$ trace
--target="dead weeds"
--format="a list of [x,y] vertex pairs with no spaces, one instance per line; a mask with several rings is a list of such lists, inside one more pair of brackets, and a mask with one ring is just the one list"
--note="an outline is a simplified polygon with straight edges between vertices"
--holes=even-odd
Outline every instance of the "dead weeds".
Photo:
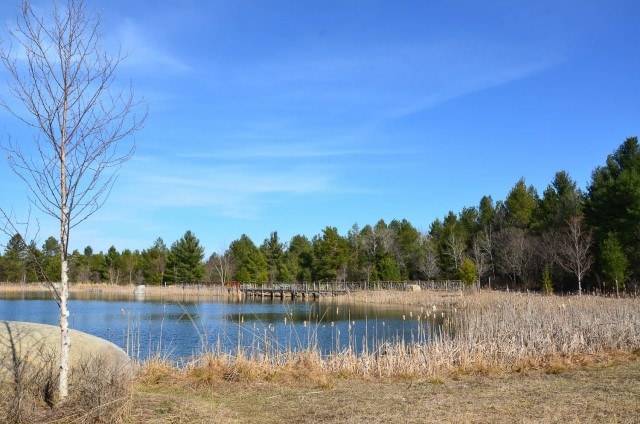
[[413,423],[452,422],[485,423],[551,423],[555,422],[570,423],[635,423],[640,419],[640,360],[636,357],[629,357],[608,363],[595,361],[583,369],[567,369],[558,374],[548,373],[543,369],[525,374],[507,373],[489,376],[469,374],[446,377],[413,379],[392,378],[384,379],[331,377],[331,384],[326,386],[310,381],[283,380],[243,382],[221,381],[205,390],[174,386],[137,384],[134,390],[130,422],[170,423],[175,422],[262,423],[290,422],[297,423],[357,423],[361,422],[378,423],[394,422]]

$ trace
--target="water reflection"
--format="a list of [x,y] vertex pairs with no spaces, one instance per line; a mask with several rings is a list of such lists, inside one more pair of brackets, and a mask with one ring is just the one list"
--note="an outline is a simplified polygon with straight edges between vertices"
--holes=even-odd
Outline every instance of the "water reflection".
[[[87,292],[80,295],[74,293],[69,303],[71,327],[109,340],[125,349],[129,354],[140,359],[157,354],[172,359],[186,358],[206,350],[233,352],[239,349],[290,351],[313,348],[326,354],[350,350],[357,352],[374,351],[386,342],[425,343],[441,329],[450,316],[445,312],[428,310],[418,307],[396,307],[341,303],[292,300],[250,299],[228,301],[224,299],[208,300],[185,298],[178,301],[145,295],[143,302],[135,299],[134,295],[92,292]],[[27,321],[55,325],[59,322],[57,305],[48,291],[7,294],[0,292],[0,320]]]

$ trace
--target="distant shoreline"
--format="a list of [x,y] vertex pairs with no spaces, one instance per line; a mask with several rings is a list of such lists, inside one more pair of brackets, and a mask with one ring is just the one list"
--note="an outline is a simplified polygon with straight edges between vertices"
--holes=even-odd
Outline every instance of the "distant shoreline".
[[[157,295],[163,296],[170,295],[218,296],[228,296],[229,294],[226,288],[219,286],[189,286],[183,287],[179,285],[172,285],[170,286],[144,286],[144,293],[152,296]],[[100,284],[77,284],[71,283],[69,286],[69,293],[90,293],[121,294],[125,295],[130,294],[134,294],[137,286],[132,284],[122,285]],[[28,283],[24,284],[14,283],[0,283],[0,292],[38,292],[51,290],[51,287],[46,283]]]
[[[464,292],[458,290],[442,291],[425,290],[418,292],[395,290],[364,290],[360,291],[351,291],[348,295],[319,297],[320,301],[349,302],[382,305],[411,305],[432,307],[433,305],[444,306],[453,306],[457,304],[467,296]],[[219,298],[224,297],[237,298],[239,293],[235,290],[223,287],[219,285],[213,286],[201,286],[197,285],[187,286],[176,285],[162,286],[153,286],[145,285],[143,294],[152,298],[182,299],[187,298]],[[91,295],[95,294],[131,296],[135,295],[136,285],[84,284],[76,284],[72,283],[69,288],[70,294],[85,295]],[[51,289],[44,283],[0,283],[0,293],[35,292],[49,291]]]

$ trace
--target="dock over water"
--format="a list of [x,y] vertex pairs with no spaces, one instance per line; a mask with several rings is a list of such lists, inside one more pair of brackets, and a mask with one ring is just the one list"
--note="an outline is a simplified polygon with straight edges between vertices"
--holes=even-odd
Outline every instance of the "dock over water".
[[286,284],[270,287],[262,285],[244,284],[240,286],[239,290],[243,295],[253,297],[288,298],[311,298],[316,299],[320,297],[333,296],[338,296],[348,294],[349,290],[343,285],[335,285],[331,284],[325,285],[297,284]]

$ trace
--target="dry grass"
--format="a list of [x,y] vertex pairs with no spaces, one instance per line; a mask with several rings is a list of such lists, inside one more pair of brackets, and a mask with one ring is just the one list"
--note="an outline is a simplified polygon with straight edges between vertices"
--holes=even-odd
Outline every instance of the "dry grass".
[[[275,349],[245,350],[237,353],[211,352],[178,367],[161,360],[152,360],[140,365],[131,397],[125,394],[111,419],[132,422],[421,422],[638,422],[640,413],[640,300],[620,299],[587,296],[565,297],[489,292],[480,293],[383,292],[379,293],[354,293],[344,300],[415,306],[411,319],[423,320],[429,315],[447,313],[446,331],[432,335],[428,343],[385,343],[372,352],[357,353],[349,349],[324,357],[315,349],[281,352],[270,344]],[[86,399],[80,401],[94,411],[96,406]]]
[[422,293],[409,303],[405,294],[394,293],[392,298],[417,307],[413,319],[440,312],[445,305],[454,309],[449,325],[453,333],[444,332],[425,344],[387,343],[375,351],[358,354],[348,350],[323,357],[313,349],[300,352],[244,351],[237,355],[211,353],[195,359],[181,368],[175,368],[161,361],[147,363],[138,375],[133,405],[135,422],[478,422],[638,422],[640,415],[640,306],[638,300],[591,297],[549,297],[518,294],[492,293],[446,296]]
[[220,352],[197,358],[184,368],[210,367],[213,362],[219,367],[236,368],[249,368],[251,371],[234,371],[242,375],[255,375],[259,379],[296,368],[302,362],[307,371],[312,373],[370,378],[403,377],[443,378],[463,373],[523,372],[532,369],[556,369],[570,368],[584,361],[607,361],[611,358],[640,350],[640,302],[636,299],[618,299],[587,296],[565,297],[499,293],[486,293],[452,297],[420,292],[410,319],[426,321],[429,315],[441,315],[445,318],[444,331],[424,335],[426,343],[397,342],[380,344],[375,350],[358,353],[350,349],[323,356],[314,348],[298,351],[279,351],[277,344],[265,339],[261,345],[274,348],[255,350],[248,348],[235,356]]
[[0,421],[9,423],[55,422],[66,423],[106,423],[121,422],[130,412],[132,387],[130,371],[114,368],[110,361],[100,357],[93,357],[82,360],[70,371],[70,396],[62,401],[56,400],[57,376],[57,363],[52,355],[48,360],[42,357],[36,361],[14,360],[10,367],[13,375],[0,386]]
[[[214,297],[229,296],[229,292],[226,288],[219,286],[189,286],[171,285],[166,287],[160,286],[145,286],[145,295],[154,298],[165,299],[170,300],[174,299],[182,301],[191,299],[196,300],[201,298]],[[69,289],[70,293],[77,295],[133,295],[136,285],[89,284],[71,284]],[[8,283],[0,283],[0,292],[10,293],[33,292],[49,291],[49,286],[44,283],[30,283],[26,284]]]
[[[342,302],[354,302],[381,305],[407,305],[430,308],[434,305],[440,309],[452,308],[457,306],[470,295],[462,291],[421,291],[417,292],[407,291],[385,290],[379,290],[375,291],[355,291],[343,296],[328,298],[320,298],[323,300],[328,300]],[[475,296],[475,293],[470,296]]]
[[329,382],[287,378],[282,377],[274,380],[230,381],[222,379],[213,384],[196,385],[200,376],[174,369],[172,374],[154,383],[144,379],[137,380],[128,423],[362,423],[429,423],[454,422],[477,423],[637,423],[640,416],[640,362],[619,358],[615,365],[584,368],[560,373],[531,372],[526,375],[510,373],[488,377],[483,375],[463,375],[445,379],[401,378],[382,379],[329,377]]

